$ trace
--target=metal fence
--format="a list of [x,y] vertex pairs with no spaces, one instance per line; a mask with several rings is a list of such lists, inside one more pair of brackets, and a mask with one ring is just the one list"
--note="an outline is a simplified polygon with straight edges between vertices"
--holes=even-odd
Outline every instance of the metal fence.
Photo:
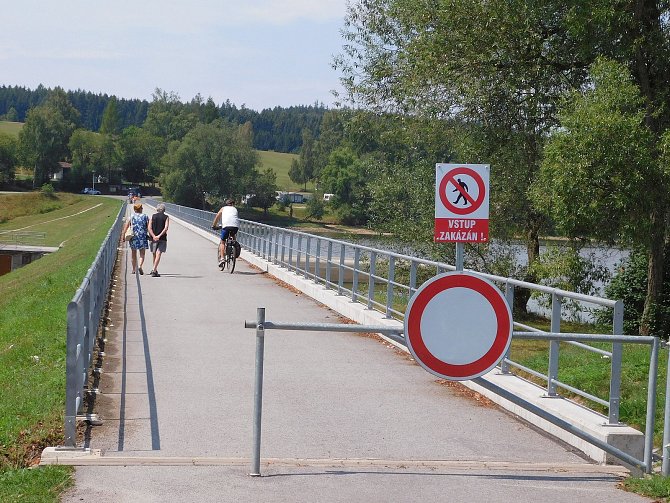
[[[457,269],[453,265],[409,256],[374,248],[245,220],[241,220],[238,239],[245,249],[270,262],[288,269],[371,309],[379,311],[388,318],[403,320],[405,309],[411,297],[422,283],[438,274]],[[561,341],[601,356],[610,361],[610,383],[608,397],[599,397],[558,379],[560,360],[560,340],[549,340],[549,359],[546,373],[534,370],[512,360],[509,351],[501,363],[501,371],[505,373],[520,372],[545,382],[547,396],[557,396],[560,388],[600,405],[606,410],[607,424],[618,426],[621,396],[621,370],[623,346],[615,337],[607,341],[607,349],[573,340]],[[534,333],[561,333],[563,303],[568,301],[612,310],[612,335],[623,335],[623,303],[595,296],[585,295],[510,278],[470,271],[497,284],[504,293],[509,305],[513,305],[515,292],[522,289],[551,297],[550,328],[548,332],[514,321],[514,331]],[[200,228],[210,232],[214,213],[165,202],[167,212]],[[158,201],[148,200],[149,205]]]
[[95,346],[97,333],[110,285],[126,209],[126,204],[124,203],[84,279],[67,308],[66,388],[65,419],[65,437],[64,448],[76,448],[76,423],[77,415],[82,406]]

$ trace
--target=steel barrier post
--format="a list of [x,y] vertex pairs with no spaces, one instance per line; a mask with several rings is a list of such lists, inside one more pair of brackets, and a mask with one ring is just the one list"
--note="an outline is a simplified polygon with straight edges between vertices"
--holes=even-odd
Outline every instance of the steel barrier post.
[[[514,287],[515,286],[506,281],[505,286],[505,291],[504,295],[511,312],[513,313],[514,291]],[[500,370],[502,374],[511,374],[509,363],[506,361],[510,358],[511,352],[511,343],[506,352],[501,360]]]
[[647,413],[645,429],[645,446],[644,453],[645,473],[649,474],[652,473],[653,447],[655,418],[656,406],[656,391],[658,367],[658,360],[660,341],[659,337],[654,337],[654,341],[652,347],[649,370],[647,405]]
[[393,303],[393,290],[394,292],[393,284],[395,280],[395,257],[390,255],[389,260],[389,267],[387,281],[387,294],[386,309],[385,318],[392,318],[391,311]]
[[80,339],[79,331],[81,330],[82,320],[79,319],[78,307],[75,302],[70,302],[67,307],[66,376],[66,396],[65,405],[64,438],[64,447],[76,448],[76,421],[77,409],[78,383],[77,356],[79,352],[77,346]]
[[352,283],[352,301],[355,302],[357,301],[358,277],[359,266],[360,256],[360,250],[357,246],[354,250],[354,265]]
[[254,415],[253,426],[253,443],[251,476],[260,476],[261,423],[262,413],[263,375],[264,353],[264,336],[265,308],[257,308],[256,346],[255,365]]
[[[610,383],[608,425],[619,425],[619,417],[621,394],[621,380],[623,349],[623,343],[612,343],[611,369],[610,372]],[[624,309],[622,301],[617,301],[614,307],[613,316],[613,335],[624,335],[623,320]]]
[[662,467],[661,472],[664,477],[670,475],[670,347],[666,342],[666,349],[668,349],[668,354],[666,368],[666,382],[665,395],[664,418],[662,449]]
[[[549,361],[547,391],[547,396],[552,397],[557,397],[557,389],[556,380],[558,379],[559,361],[560,341],[550,341],[549,354]],[[560,333],[561,311],[561,296],[555,293],[552,293],[552,303],[551,326],[550,331],[553,333]]]
[[372,309],[373,307],[375,278],[374,277],[376,273],[376,259],[377,255],[374,251],[370,253],[369,281],[368,286],[368,295],[367,308]]

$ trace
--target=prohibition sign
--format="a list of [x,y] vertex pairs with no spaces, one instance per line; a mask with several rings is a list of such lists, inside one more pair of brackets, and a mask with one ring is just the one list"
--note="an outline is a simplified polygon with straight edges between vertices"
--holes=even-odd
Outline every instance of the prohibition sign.
[[[446,173],[441,180],[439,188],[439,193],[440,199],[445,208],[451,212],[458,215],[466,215],[475,211],[481,206],[485,199],[486,191],[485,183],[479,173],[470,168],[462,166],[454,169]],[[476,182],[478,189],[477,199],[475,199],[456,181],[456,176],[461,174],[469,176]],[[447,196],[446,191],[448,183],[451,183],[470,204],[470,206],[463,207],[459,207],[453,204]]]
[[510,309],[503,295],[495,285],[471,273],[451,272],[434,277],[422,285],[410,301],[405,318],[405,339],[411,353],[419,364],[430,373],[448,380],[469,380],[486,373],[495,367],[506,352],[511,341],[513,320]]

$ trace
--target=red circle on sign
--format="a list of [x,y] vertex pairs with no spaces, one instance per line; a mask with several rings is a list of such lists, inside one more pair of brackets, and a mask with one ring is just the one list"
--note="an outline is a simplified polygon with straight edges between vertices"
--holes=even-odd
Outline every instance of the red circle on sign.
[[[440,182],[439,189],[439,193],[440,199],[445,208],[451,212],[458,215],[467,215],[477,210],[481,205],[485,198],[485,185],[483,179],[477,172],[470,168],[464,167],[458,167],[446,173]],[[478,187],[478,199],[471,201],[471,206],[465,207],[459,207],[454,205],[448,198],[446,194],[446,186],[450,181],[456,188],[460,188],[453,178],[458,174],[464,174],[470,176],[476,183]]]
[[[470,274],[451,272],[436,277],[423,284],[410,301],[405,319],[405,335],[409,350],[415,358],[426,370],[445,379],[460,380],[468,380],[483,374],[491,370],[505,353],[511,340],[512,330],[512,323],[511,312],[506,301],[498,289],[489,282]],[[427,305],[436,295],[446,290],[457,287],[470,289],[480,294],[489,302],[495,314],[497,326],[494,342],[486,353],[476,360],[465,364],[452,364],[443,361],[431,353],[424,341],[421,331],[421,320]]]

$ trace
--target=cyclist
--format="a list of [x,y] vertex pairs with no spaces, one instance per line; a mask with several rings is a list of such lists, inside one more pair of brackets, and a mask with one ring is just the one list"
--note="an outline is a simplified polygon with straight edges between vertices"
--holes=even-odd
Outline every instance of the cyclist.
[[221,239],[219,245],[219,266],[221,266],[225,259],[225,241],[229,233],[235,241],[239,226],[239,221],[238,212],[234,205],[234,201],[231,199],[227,199],[223,207],[217,213],[212,224],[212,228],[216,228],[216,223],[220,218],[221,224]]

